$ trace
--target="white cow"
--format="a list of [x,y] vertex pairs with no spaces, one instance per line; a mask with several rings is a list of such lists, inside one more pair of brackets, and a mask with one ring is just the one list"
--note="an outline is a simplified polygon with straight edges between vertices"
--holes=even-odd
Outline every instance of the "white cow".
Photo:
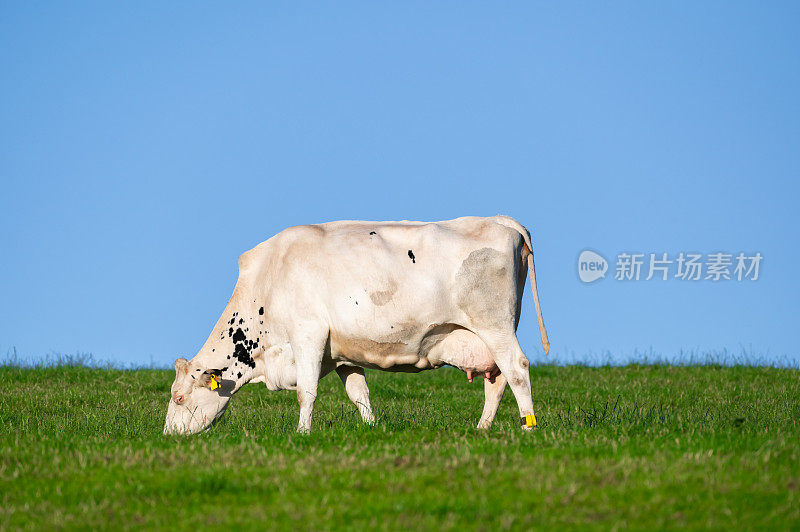
[[335,369],[365,422],[374,422],[363,368],[391,371],[414,372],[450,365],[464,370],[471,382],[473,373],[485,375],[485,407],[477,427],[490,427],[507,382],[515,395],[524,429],[535,426],[528,361],[515,338],[527,270],[529,274],[545,353],[550,349],[538,302],[531,242],[528,231],[511,217],[497,216],[491,218],[471,217],[428,223],[407,221],[395,222],[342,221],[288,228],[239,257],[239,276],[232,297],[205,344],[192,360],[177,359],[164,433],[195,433],[207,428],[223,414],[231,396],[247,382],[265,382],[269,390],[296,389],[300,408],[298,432],[309,432],[320,378]]

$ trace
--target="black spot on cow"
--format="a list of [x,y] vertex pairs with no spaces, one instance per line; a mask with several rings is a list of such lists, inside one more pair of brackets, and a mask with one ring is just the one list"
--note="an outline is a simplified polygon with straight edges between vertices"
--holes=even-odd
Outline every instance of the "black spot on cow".
[[231,337],[233,333],[233,328],[229,328],[228,334],[230,338]]
[[260,321],[260,324],[263,324],[263,321]]
[[255,362],[250,354],[255,345],[252,341],[247,339],[245,333],[241,328],[237,328],[236,332],[234,333],[232,337],[234,344],[234,351],[233,356],[238,361],[235,365],[239,362],[252,368],[255,368]]
[[234,323],[235,319],[236,318],[230,318],[232,319],[228,322],[230,326],[231,325]]
[[230,359],[232,357],[229,355],[227,355],[227,359]]
[[215,350],[216,349],[212,348],[212,352],[215,352]]
[[264,306],[260,307],[258,312],[260,316],[264,314],[264,307],[262,307]]
[[237,378],[241,378],[242,374],[243,373],[239,372],[237,374]]
[[240,325],[242,324],[244,320],[240,318],[238,322]]
[[372,231],[368,234],[373,235],[377,234],[376,233],[375,231]]
[[415,263],[415,256],[412,250],[408,250],[408,255],[409,257],[412,261],[412,263]]
[[358,303],[359,302],[355,301],[355,304],[358,305]]

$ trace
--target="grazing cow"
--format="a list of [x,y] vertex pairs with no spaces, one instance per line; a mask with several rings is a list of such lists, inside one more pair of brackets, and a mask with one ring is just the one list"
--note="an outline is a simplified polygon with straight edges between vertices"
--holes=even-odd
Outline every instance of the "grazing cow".
[[474,374],[485,375],[485,407],[477,427],[489,428],[508,382],[516,399],[524,429],[535,426],[528,362],[515,335],[528,270],[545,353],[550,349],[538,302],[531,243],[528,231],[511,217],[497,216],[491,218],[469,217],[433,223],[344,221],[288,228],[239,257],[239,275],[232,297],[205,344],[192,360],[177,359],[164,433],[195,433],[207,428],[222,415],[231,396],[247,382],[264,382],[270,390],[296,389],[300,410],[298,432],[309,432],[320,378],[335,369],[365,422],[374,422],[363,368],[413,373],[450,364],[465,371],[471,383]]

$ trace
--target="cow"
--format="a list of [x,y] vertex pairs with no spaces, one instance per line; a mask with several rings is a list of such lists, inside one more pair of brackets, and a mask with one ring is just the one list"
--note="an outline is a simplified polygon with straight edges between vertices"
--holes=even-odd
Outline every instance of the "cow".
[[238,278],[232,296],[204,345],[193,359],[177,358],[164,434],[192,434],[210,428],[224,412],[232,395],[248,382],[264,382],[269,390],[295,389],[300,409],[297,432],[310,432],[319,379],[335,370],[365,423],[374,423],[364,369],[415,373],[448,365],[464,370],[470,383],[477,374],[484,377],[485,404],[477,427],[490,428],[507,383],[515,396],[523,428],[529,430],[536,426],[528,361],[516,338],[526,277],[529,272],[544,352],[550,349],[538,299],[530,234],[518,221],[500,214],[494,217],[467,217],[437,222],[400,221],[396,222],[340,221],[288,228],[240,256]]

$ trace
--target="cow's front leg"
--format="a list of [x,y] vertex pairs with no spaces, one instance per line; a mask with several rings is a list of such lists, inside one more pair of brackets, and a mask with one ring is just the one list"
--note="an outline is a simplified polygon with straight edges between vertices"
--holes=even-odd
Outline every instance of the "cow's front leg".
[[369,393],[363,368],[348,366],[340,366],[335,369],[344,384],[348,396],[358,409],[364,422],[368,424],[374,424],[375,420],[370,404]]
[[482,429],[486,429],[490,428],[492,424],[507,384],[505,376],[501,373],[492,380],[487,378],[484,382],[485,401],[482,415],[478,423],[477,428]]
[[309,433],[311,428],[314,403],[316,398],[321,371],[325,340],[318,341],[312,338],[305,337],[299,341],[293,342],[292,349],[294,353],[297,372],[297,395],[300,408],[300,413],[297,431],[301,433]]

